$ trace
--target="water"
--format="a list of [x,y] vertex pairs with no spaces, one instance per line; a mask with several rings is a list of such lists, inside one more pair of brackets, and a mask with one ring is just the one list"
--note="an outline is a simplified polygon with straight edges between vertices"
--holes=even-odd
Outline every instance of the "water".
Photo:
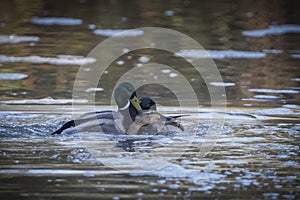
[[[183,1],[150,2],[136,1],[34,1],[1,1],[0,12],[0,138],[0,169],[0,197],[19,199],[48,199],[52,198],[65,199],[107,199],[146,198],[229,199],[247,198],[260,199],[299,199],[299,138],[300,126],[299,63],[300,47],[298,2],[294,1],[255,2],[255,8],[251,2]],[[126,30],[144,26],[165,27],[179,31],[192,37],[206,49],[207,53],[185,48],[175,54],[147,49],[130,52],[123,48],[124,54],[107,68],[98,85],[84,90],[83,94],[88,96],[96,92],[97,110],[110,109],[112,87],[121,75],[131,69],[155,62],[174,67],[177,71],[162,69],[161,73],[175,81],[183,74],[197,93],[200,106],[199,113],[193,108],[184,108],[183,112],[190,115],[181,120],[186,129],[185,134],[194,134],[194,138],[165,135],[135,139],[124,136],[101,136],[91,133],[84,143],[76,133],[59,136],[48,135],[64,122],[72,118],[72,112],[83,113],[89,106],[88,99],[76,99],[77,106],[73,109],[71,105],[73,85],[79,65],[93,63],[94,59],[85,57],[93,48],[108,37]],[[224,82],[208,82],[211,87],[225,87],[227,99],[227,112],[222,132],[206,139],[207,144],[216,144],[203,158],[205,147],[203,142],[210,124],[210,97],[205,83],[179,55],[191,60],[206,59],[208,55],[213,58],[219,69]],[[154,85],[147,85],[138,91],[141,95],[153,97],[159,104],[159,110],[166,114],[175,114],[179,112],[178,102],[171,90]],[[139,166],[149,166],[153,160],[159,169],[147,171],[138,169],[130,159],[149,156],[149,152],[165,159],[142,160]],[[119,161],[126,162],[122,166],[110,157],[102,159],[90,149],[104,151],[107,144],[114,144],[111,156],[119,156]],[[126,38],[136,38],[143,32],[127,32]]]

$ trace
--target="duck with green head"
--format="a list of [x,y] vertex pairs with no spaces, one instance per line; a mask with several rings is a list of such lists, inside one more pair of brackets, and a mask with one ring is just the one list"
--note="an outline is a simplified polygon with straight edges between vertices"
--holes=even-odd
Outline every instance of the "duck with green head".
[[137,97],[135,89],[133,85],[127,82],[121,82],[114,91],[114,98],[116,103],[118,107],[118,111],[103,111],[87,113],[80,116],[78,119],[67,122],[59,129],[52,133],[52,135],[59,134],[69,130],[71,128],[76,126],[76,131],[99,131],[107,133],[118,134],[154,134],[158,132],[158,130],[154,124],[156,123],[174,126],[182,130],[184,129],[179,123],[175,122],[175,118],[166,117],[158,113],[156,110],[155,102],[150,98],[146,97],[139,100]]

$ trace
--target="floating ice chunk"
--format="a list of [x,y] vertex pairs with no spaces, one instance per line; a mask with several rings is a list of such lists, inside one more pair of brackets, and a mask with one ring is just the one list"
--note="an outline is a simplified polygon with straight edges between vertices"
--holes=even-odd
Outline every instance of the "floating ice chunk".
[[19,80],[24,79],[28,77],[28,75],[20,73],[0,73],[0,80]]
[[283,50],[271,49],[264,49],[263,51],[264,53],[275,54],[279,54],[283,53]]
[[10,104],[64,104],[81,103],[87,103],[88,101],[89,100],[81,99],[83,100],[75,99],[77,100],[69,99],[54,99],[51,97],[46,97],[48,98],[37,99],[33,99],[15,100],[1,101],[1,103]]
[[295,90],[281,90],[265,89],[256,88],[252,89],[248,89],[248,91],[252,92],[263,93],[280,93],[284,94],[282,93],[293,94],[298,94],[299,92]]
[[284,24],[286,25],[274,25],[270,26],[266,29],[253,30],[245,31],[242,32],[242,35],[249,37],[262,37],[266,35],[279,35],[287,33],[300,33],[300,25]]
[[88,29],[92,30],[96,29],[96,25],[94,24],[89,24],[88,27]]
[[269,95],[255,95],[254,98],[259,99],[277,99],[280,97]]
[[291,50],[288,50],[288,53],[295,54],[300,54],[300,49],[295,49]]
[[262,52],[243,51],[227,50],[182,50],[174,54],[176,55],[174,56],[181,57],[189,58],[204,59],[210,58],[215,59],[236,58],[262,58],[266,56],[266,53]]
[[235,83],[231,83],[219,82],[210,82],[209,84],[213,86],[222,87],[226,87],[235,86]]
[[0,35],[0,44],[9,43],[13,44],[25,42],[37,42],[41,39],[39,37],[35,36],[24,36],[8,35]]
[[165,16],[173,16],[174,15],[174,11],[172,10],[166,10],[164,13]]
[[167,74],[171,72],[171,70],[169,69],[166,69],[162,70],[162,72],[163,73]]
[[95,33],[93,34],[109,37],[136,37],[144,34],[144,31],[142,30],[128,29],[130,30],[120,30],[114,29],[116,30],[108,29],[97,29],[93,31]]
[[128,18],[126,17],[121,17],[121,22],[127,22],[128,20]]
[[245,101],[253,101],[266,102],[271,100],[269,99],[263,99],[249,98],[243,98],[240,100]]
[[282,106],[282,107],[294,109],[300,109],[300,105],[292,104],[286,104]]
[[82,24],[82,20],[80,19],[67,18],[51,17],[40,18],[38,17],[33,17],[31,21],[33,24],[40,25],[62,25],[62,26],[66,25],[67,26],[78,25]]
[[171,73],[170,72],[169,77],[173,78],[178,76],[179,75],[175,73]]
[[291,57],[294,58],[300,58],[300,54],[291,54]]
[[18,57],[10,56],[0,55],[0,62],[23,62],[39,64],[47,63],[45,64],[64,65],[84,65],[93,63],[97,60],[94,58],[89,57],[87,58],[80,56],[64,55],[60,55],[56,57],[50,57],[32,56]]
[[89,88],[84,91],[89,92],[93,92],[102,91],[105,89],[101,88]]
[[293,78],[290,80],[295,81],[300,81],[300,78]]
[[121,60],[120,60],[115,63],[118,65],[123,65],[125,62]]
[[125,49],[122,49],[122,51],[124,54],[129,52],[131,51],[127,48],[123,48]]
[[150,62],[148,61],[151,59],[146,56],[141,56],[138,60],[140,61],[138,62],[145,63]]
[[293,111],[287,108],[273,108],[269,109],[266,109],[255,111],[255,114],[264,115],[284,115],[299,114],[299,113]]

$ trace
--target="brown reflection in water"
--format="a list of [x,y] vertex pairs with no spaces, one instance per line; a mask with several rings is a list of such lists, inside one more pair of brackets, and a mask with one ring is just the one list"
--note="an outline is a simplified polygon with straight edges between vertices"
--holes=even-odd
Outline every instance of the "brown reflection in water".
[[[292,73],[297,71],[295,64],[287,53],[287,51],[293,49],[293,46],[288,39],[290,35],[288,34],[284,34],[282,35],[267,35],[263,37],[256,38],[246,37],[246,42],[248,46],[248,50],[253,51],[262,52],[265,50],[283,50],[283,54],[268,53],[267,56],[261,59],[249,59],[247,64],[249,68],[243,73],[241,78],[238,81],[242,87],[240,92],[246,97],[249,98],[253,97],[253,93],[248,91],[249,88],[285,89],[292,87],[297,87],[297,82],[290,80],[293,78],[297,77],[297,73]],[[284,1],[240,1],[238,5],[238,15],[244,16],[244,21],[242,25],[244,30],[249,30],[264,29],[273,24],[280,24],[278,25],[289,23],[286,16],[289,14]],[[298,95],[294,97],[299,99]]]
[[[298,25],[300,16],[295,8],[299,7],[299,1],[229,1],[224,2],[216,1],[166,1],[162,2],[144,1],[73,1],[69,0],[61,2],[57,1],[40,1],[32,0],[28,2],[18,0],[14,1],[2,0],[0,10],[0,23],[5,23],[0,30],[0,34],[10,34],[38,36],[41,40],[37,43],[7,44],[0,44],[0,54],[11,56],[26,56],[35,55],[53,57],[61,54],[66,55],[79,55],[86,56],[92,48],[107,38],[95,35],[87,26],[94,23],[98,28],[107,29],[126,29],[147,26],[154,26],[170,28],[181,32],[193,38],[207,49],[262,51],[266,49],[273,49],[284,50],[284,54],[268,54],[264,59],[227,59],[216,61],[225,82],[236,82],[236,86],[226,88],[229,99],[235,101],[239,105],[246,103],[239,99],[253,97],[254,93],[248,92],[249,88],[289,89],[289,87],[297,87],[300,83],[290,79],[300,76],[298,68],[299,63],[298,59],[291,59],[285,51],[299,48],[300,43],[298,34],[270,35],[260,38],[251,38],[243,36],[240,32],[247,30],[263,29],[274,23],[281,24],[293,23]],[[54,98],[66,98],[70,97],[78,66],[71,66],[18,63],[14,64],[4,63],[0,71],[26,73],[29,77],[16,86],[19,90],[24,88],[34,91],[34,95],[29,95],[25,98],[36,98],[50,95]],[[201,80],[195,80],[194,73],[187,64],[181,64],[168,55],[167,59],[158,57],[158,61],[166,60],[164,64],[173,66],[182,73],[186,72],[187,79],[195,81],[190,83],[204,94],[198,95],[206,101],[210,101],[206,86]],[[46,17],[66,17],[82,19],[84,24],[77,26],[42,26],[31,24],[30,20],[33,16]],[[124,65],[110,70],[107,80],[100,85],[105,89],[100,94],[101,103],[109,92],[118,75],[132,68],[137,61],[127,60]],[[284,95],[283,97],[300,102],[299,95]],[[174,16],[168,16],[164,14],[168,10],[174,11]],[[153,52],[147,56],[159,57],[161,53]],[[177,44],[181,43],[184,47],[184,41],[173,41]],[[151,62],[156,60],[151,58]]]

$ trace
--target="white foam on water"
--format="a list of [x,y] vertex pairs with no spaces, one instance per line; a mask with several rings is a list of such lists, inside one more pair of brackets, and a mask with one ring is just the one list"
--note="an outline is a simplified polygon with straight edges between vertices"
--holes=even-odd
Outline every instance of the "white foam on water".
[[244,58],[254,59],[257,58],[262,58],[266,56],[266,53],[262,52],[245,51],[225,50],[196,50],[190,49],[192,50],[182,50],[176,53],[175,52],[175,56],[180,57],[190,58],[199,59],[205,59],[209,58],[216,59],[235,58],[239,58],[237,59]]
[[272,89],[256,88],[252,88],[254,89],[249,89],[247,90],[251,92],[264,93],[279,93],[284,94],[282,93],[291,94],[298,94],[299,92],[295,90],[276,90]]
[[38,64],[44,64],[63,65],[84,65],[93,63],[97,60],[94,58],[89,58],[91,57],[86,58],[81,56],[63,55],[60,55],[56,57],[45,57],[33,55],[32,56],[16,57],[12,56],[0,55],[0,62],[12,62],[10,63],[17,62],[22,62]]
[[272,25],[265,29],[263,29],[244,31],[243,30],[242,35],[249,37],[262,37],[266,35],[279,35],[287,33],[300,33],[300,25],[286,24],[284,25]]
[[94,34],[103,36],[108,37],[136,37],[144,34],[144,31],[142,30],[134,30],[127,29],[129,30],[123,29],[125,30],[115,29],[97,29],[93,31]]
[[31,20],[32,23],[38,25],[56,25],[67,26],[78,25],[82,24],[83,21],[80,19],[67,18],[53,17],[47,17],[41,18],[37,17],[33,17]]
[[0,44],[8,43],[13,44],[25,42],[37,42],[41,39],[39,37],[35,36],[25,36],[9,35],[0,35]]
[[15,100],[1,101],[1,103],[10,104],[51,104],[64,104],[81,103],[87,103],[88,101],[89,100],[82,99],[82,100],[64,99],[54,99],[51,97],[45,97],[47,98],[37,99],[31,99]]
[[185,169],[184,167],[174,164],[169,163],[171,164],[158,170],[155,170],[147,172],[143,172],[131,173],[131,175],[136,176],[156,176],[164,178],[186,178],[191,182],[197,185],[204,185],[208,184],[205,182],[209,181],[211,183],[210,184],[215,181],[218,182],[224,179],[225,175],[220,174],[203,172],[196,170],[189,169]]
[[0,80],[19,80],[24,79],[28,77],[28,75],[20,73],[0,73]]
[[226,87],[235,86],[235,83],[231,83],[221,82],[211,82],[208,84],[213,86],[220,87]]

